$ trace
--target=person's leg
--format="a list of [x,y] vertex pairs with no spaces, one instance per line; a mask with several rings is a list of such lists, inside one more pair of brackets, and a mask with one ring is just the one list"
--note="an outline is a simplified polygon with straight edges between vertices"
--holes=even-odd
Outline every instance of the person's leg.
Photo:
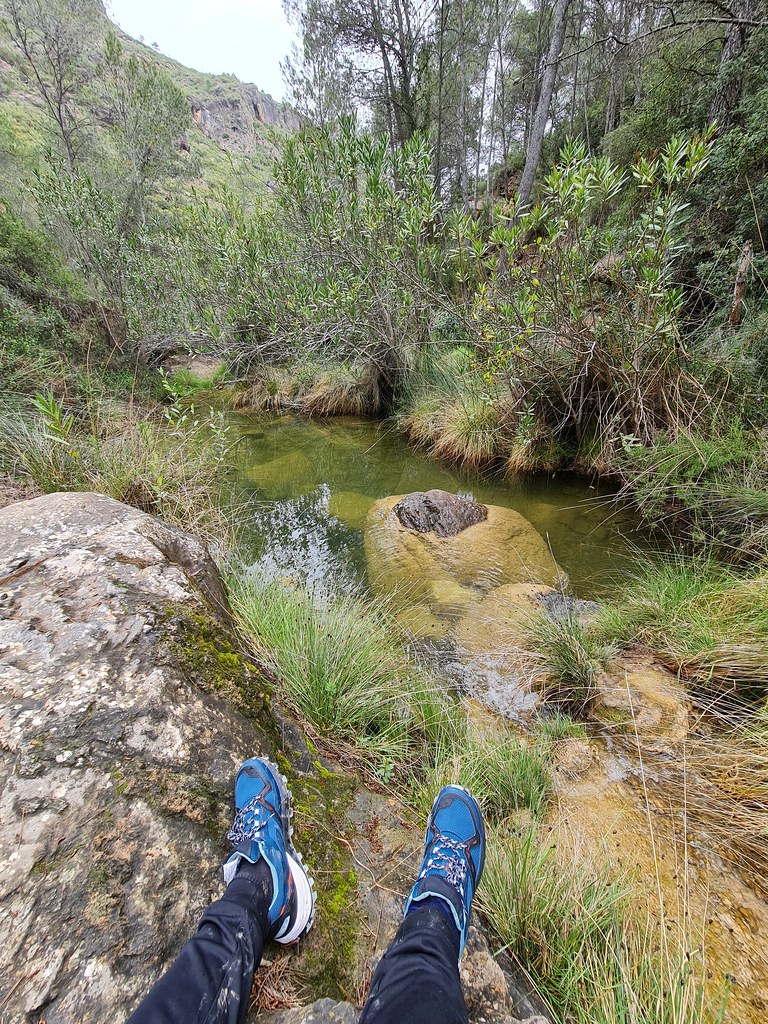
[[315,896],[312,883],[291,840],[291,796],[277,766],[262,758],[254,758],[241,765],[235,784],[235,820],[228,836],[234,847],[224,866],[224,877],[228,885],[222,898],[206,909],[195,936],[184,946],[179,956],[130,1017],[129,1024],[240,1024],[245,1017],[254,971],[260,961],[264,944],[269,938],[284,944],[296,941],[310,930],[314,919]]
[[466,1024],[467,1016],[459,974],[458,964],[467,939],[471,903],[483,869],[485,850],[485,833],[480,810],[475,800],[462,787],[450,786],[443,789],[435,801],[428,824],[424,857],[420,871],[406,904],[404,919],[394,939],[377,967],[359,1024]]
[[455,925],[435,906],[417,906],[404,919],[393,941],[376,968],[366,1003],[358,1024],[405,1024],[410,1021],[426,1024],[466,1024],[467,1016],[458,969],[459,935]]
[[215,1021],[230,1024],[240,1024],[246,1013],[255,969],[260,962],[263,948],[270,930],[268,911],[272,896],[271,872],[264,861],[253,864],[244,862],[222,897],[207,908],[199,924],[197,933],[185,944],[176,960],[156,984],[129,1019],[128,1024],[173,1024]]

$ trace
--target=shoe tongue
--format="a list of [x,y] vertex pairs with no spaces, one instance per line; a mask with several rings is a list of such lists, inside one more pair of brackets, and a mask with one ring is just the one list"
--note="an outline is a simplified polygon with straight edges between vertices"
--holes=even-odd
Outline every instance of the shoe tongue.
[[414,901],[431,896],[442,897],[450,904],[458,918],[460,931],[463,925],[466,909],[462,900],[454,886],[441,876],[437,875],[427,875],[420,882],[414,896]]

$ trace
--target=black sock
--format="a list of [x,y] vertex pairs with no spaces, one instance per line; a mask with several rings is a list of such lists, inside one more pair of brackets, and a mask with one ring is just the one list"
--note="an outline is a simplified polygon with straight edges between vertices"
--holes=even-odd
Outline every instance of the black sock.
[[271,930],[269,918],[269,907],[273,897],[273,887],[271,871],[263,857],[259,857],[255,864],[244,858],[240,858],[236,874],[225,890],[222,899],[232,901],[244,906],[256,916],[265,939]]

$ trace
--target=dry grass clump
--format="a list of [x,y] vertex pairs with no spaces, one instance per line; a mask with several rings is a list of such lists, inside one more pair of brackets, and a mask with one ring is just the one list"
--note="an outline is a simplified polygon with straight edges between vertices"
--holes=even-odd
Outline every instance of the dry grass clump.
[[0,418],[0,426],[5,442],[0,459],[0,469],[46,494],[61,491],[92,491],[103,493],[192,532],[214,546],[226,541],[228,522],[220,496],[222,477],[227,451],[227,426],[217,413],[197,420],[190,412],[143,408],[123,403],[91,400],[85,409],[69,412],[51,396],[37,396],[34,408],[17,409]]
[[347,415],[356,416],[375,415],[381,411],[383,402],[378,373],[374,364],[365,361],[343,362],[306,360],[288,365],[265,364],[260,367],[255,378],[237,392],[234,399],[235,409],[255,408],[270,411],[293,409],[311,415],[326,417]]
[[505,473],[511,476],[521,473],[554,472],[562,468],[567,463],[568,455],[564,447],[556,437],[550,436],[545,436],[528,440],[516,437],[510,442],[505,462]]
[[506,437],[500,411],[491,400],[479,394],[467,394],[452,398],[433,394],[420,396],[400,420],[401,427],[412,442],[427,449],[433,457],[463,465],[469,468],[480,468],[504,453]]
[[675,933],[670,922],[656,920],[633,905],[628,884],[603,878],[594,866],[560,862],[551,841],[535,826],[518,832],[503,824],[490,829],[485,873],[477,895],[477,904],[508,953],[521,964],[558,1021],[581,1024],[713,1024],[723,1018],[720,1000],[711,1005],[705,996],[706,964],[700,951],[681,928]]
[[270,364],[260,367],[258,374],[244,386],[237,389],[232,400],[233,408],[238,409],[256,409],[268,411],[278,411],[288,408],[296,408],[298,404],[298,381],[292,367]]
[[320,373],[301,401],[302,410],[310,415],[327,416],[350,415],[356,416],[373,415],[379,413],[383,404],[378,375],[373,364],[337,363],[326,366]]

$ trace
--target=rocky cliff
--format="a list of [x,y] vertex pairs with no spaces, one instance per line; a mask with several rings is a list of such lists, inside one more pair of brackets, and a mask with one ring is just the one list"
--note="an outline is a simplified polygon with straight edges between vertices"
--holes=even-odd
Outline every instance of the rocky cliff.
[[257,147],[264,144],[263,128],[274,128],[284,131],[296,130],[299,126],[299,116],[286,105],[279,103],[253,85],[240,83],[233,78],[228,94],[219,98],[198,93],[190,98],[193,122],[226,151],[250,154]]

